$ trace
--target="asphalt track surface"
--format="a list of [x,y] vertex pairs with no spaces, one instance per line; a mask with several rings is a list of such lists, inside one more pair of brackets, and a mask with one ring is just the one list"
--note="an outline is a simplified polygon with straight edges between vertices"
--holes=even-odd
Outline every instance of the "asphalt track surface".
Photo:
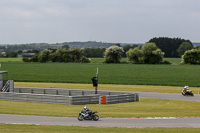
[[174,117],[168,118],[145,118],[141,119],[129,118],[100,118],[99,121],[91,121],[87,120],[83,121],[78,121],[77,118],[73,117],[54,117],[42,116],[14,115],[0,114],[0,123],[15,124],[27,124],[46,125],[53,125],[72,126],[87,126],[106,127],[179,127],[196,128],[200,128],[200,118],[172,118]]
[[[111,127],[175,127],[196,128],[200,128],[200,117],[192,118],[184,118],[166,117],[158,118],[160,117],[154,118],[100,118],[99,121],[78,121],[76,117],[58,117],[38,116],[17,115],[1,114],[0,115],[0,123],[19,124],[26,124],[47,125],[52,125],[73,126],[90,126]],[[151,98],[164,99],[183,100],[196,101],[200,101],[200,95],[197,94],[192,97],[193,96],[182,96],[181,94],[169,93],[163,93],[143,92],[137,92],[135,93],[139,93],[140,97],[143,98]]]
[[194,101],[200,101],[200,94],[194,94],[194,96],[184,96],[180,93],[163,93],[147,92],[136,92],[134,93],[139,93],[140,98],[151,98],[162,99],[166,99],[179,100]]

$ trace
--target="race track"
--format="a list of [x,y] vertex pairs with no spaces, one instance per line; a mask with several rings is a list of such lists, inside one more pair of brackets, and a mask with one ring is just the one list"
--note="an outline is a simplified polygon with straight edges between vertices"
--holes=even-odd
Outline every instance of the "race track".
[[151,98],[162,99],[166,99],[179,100],[194,101],[200,101],[200,94],[194,94],[194,96],[184,96],[180,93],[163,93],[147,92],[136,92],[134,93],[139,93],[140,98]]
[[179,127],[196,128],[200,128],[200,118],[152,118],[139,119],[123,118],[102,118],[98,121],[78,121],[77,118],[73,117],[56,117],[38,116],[34,116],[18,115],[14,115],[0,114],[0,123],[19,124],[29,124],[44,125],[48,125],[77,126],[88,126],[107,127]]

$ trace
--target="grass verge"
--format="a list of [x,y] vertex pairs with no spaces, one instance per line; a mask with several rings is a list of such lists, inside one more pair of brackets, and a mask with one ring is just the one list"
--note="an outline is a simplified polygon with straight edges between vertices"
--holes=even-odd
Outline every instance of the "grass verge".
[[[99,84],[98,89],[101,90],[105,90],[122,91],[130,91],[147,92],[151,92],[168,93],[181,93],[181,89],[183,89],[183,87],[169,86],[160,86],[142,85],[125,85],[107,84]],[[63,88],[80,89],[89,89],[94,90],[95,88],[91,85],[93,84],[82,84],[64,83],[44,83],[26,82],[15,82],[15,86],[22,87],[36,87],[53,88]],[[198,94],[198,91],[200,91],[200,88],[198,87],[190,87],[190,89],[195,93],[193,94]]]
[[28,133],[32,132],[37,133],[61,133],[59,132],[66,133],[95,133],[93,132],[103,133],[107,132],[112,133],[123,133],[121,132],[128,133],[170,133],[186,133],[190,132],[195,133],[199,133],[200,129],[200,128],[128,128],[110,127],[88,127],[70,126],[48,126],[30,125],[23,125],[5,124],[0,124],[0,133]]
[[[195,117],[200,116],[200,111],[199,113],[200,108],[199,104],[200,102],[192,101],[171,100],[157,99],[141,99],[141,101],[139,102],[124,103],[116,104],[108,104],[104,105],[100,104],[92,104],[86,105],[89,108],[94,111],[97,110],[100,117],[154,117],[185,117],[183,116],[191,117]],[[85,105],[65,105],[57,104],[38,103],[34,103],[10,101],[0,101],[0,114],[12,114],[27,115],[48,116],[70,117],[77,117],[78,113],[82,110]]]

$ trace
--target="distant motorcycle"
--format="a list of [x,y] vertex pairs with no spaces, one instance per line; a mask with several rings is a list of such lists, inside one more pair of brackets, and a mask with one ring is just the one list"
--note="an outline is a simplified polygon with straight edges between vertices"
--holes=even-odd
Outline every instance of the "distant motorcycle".
[[91,115],[87,115],[85,111],[82,110],[79,114],[78,117],[79,122],[80,121],[87,120],[91,120],[98,121],[99,120],[99,116],[94,113],[98,113],[98,111],[91,112],[93,113]]
[[193,92],[191,91],[193,90],[188,89],[187,90],[183,91],[185,90],[182,90],[182,95],[186,96],[187,95],[194,96]]

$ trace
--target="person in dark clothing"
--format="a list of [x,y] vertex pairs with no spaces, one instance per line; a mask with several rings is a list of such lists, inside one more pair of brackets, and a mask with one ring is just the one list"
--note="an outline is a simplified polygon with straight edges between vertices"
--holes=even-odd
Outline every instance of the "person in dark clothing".
[[84,117],[87,117],[92,114],[92,111],[85,106],[84,109],[86,113],[86,116]]

